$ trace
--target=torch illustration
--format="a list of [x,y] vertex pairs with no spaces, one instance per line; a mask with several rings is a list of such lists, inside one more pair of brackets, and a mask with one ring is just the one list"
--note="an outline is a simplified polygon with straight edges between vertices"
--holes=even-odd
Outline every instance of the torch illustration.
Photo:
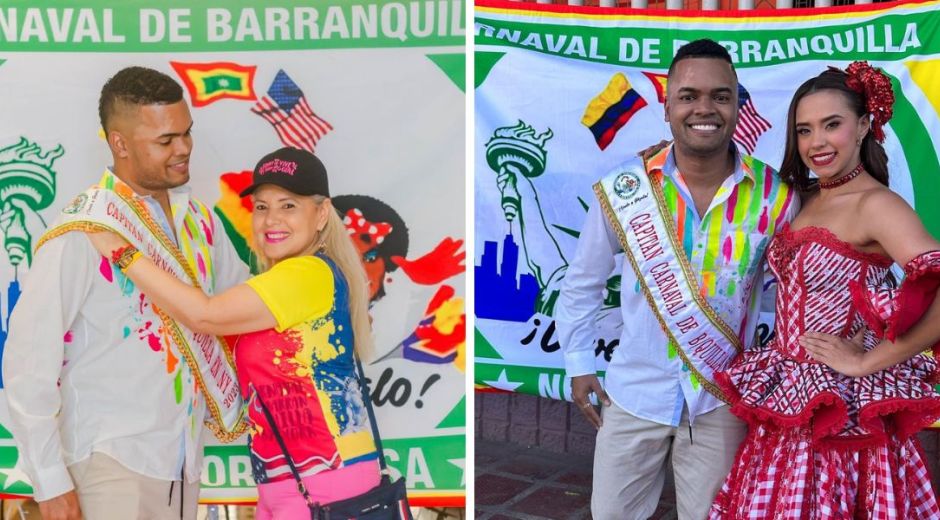
[[540,289],[536,299],[536,311],[551,317],[558,292],[558,287],[568,265],[563,252],[548,223],[539,198],[539,191],[533,180],[545,174],[548,154],[544,143],[554,136],[550,128],[540,135],[526,122],[520,121],[515,126],[497,128],[486,145],[486,157],[488,166],[497,173],[497,186],[500,192],[502,210],[509,225],[509,234],[518,237],[526,264],[530,273],[535,276]]
[[55,180],[56,174],[51,169],[53,162],[65,153],[61,145],[44,153],[38,145],[22,137],[17,144],[0,149],[0,228],[5,236],[3,244],[13,267],[18,266],[25,258],[28,265],[31,261],[32,239],[26,225],[25,211],[32,211],[39,217],[39,211],[50,206],[55,198],[56,185]]
[[553,136],[551,129],[540,135],[536,135],[534,128],[521,121],[515,126],[498,128],[486,146],[486,159],[490,168],[497,172],[497,185],[501,194],[501,203],[506,221],[511,222],[518,216],[521,209],[520,195],[516,185],[519,174],[529,178],[534,178],[543,174],[546,168],[547,154],[543,144]]

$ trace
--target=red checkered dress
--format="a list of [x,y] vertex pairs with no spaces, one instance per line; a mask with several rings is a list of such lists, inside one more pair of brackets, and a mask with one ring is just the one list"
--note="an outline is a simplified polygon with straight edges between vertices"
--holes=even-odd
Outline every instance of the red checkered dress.
[[915,323],[931,303],[940,283],[940,251],[925,253],[905,266],[906,276],[900,288],[888,289],[890,258],[859,252],[824,229],[815,227],[792,231],[786,226],[777,234],[768,251],[769,264],[778,278],[775,337],[767,346],[741,354],[727,371],[716,375],[717,382],[732,399],[732,412],[749,423],[749,433],[710,512],[710,519],[940,519],[940,511],[919,444],[914,434],[940,417],[940,399],[932,387],[940,374],[935,358],[923,354],[880,372],[860,378],[850,378],[810,359],[797,340],[805,330],[850,337],[866,324],[865,347],[871,349],[884,336],[893,339]]

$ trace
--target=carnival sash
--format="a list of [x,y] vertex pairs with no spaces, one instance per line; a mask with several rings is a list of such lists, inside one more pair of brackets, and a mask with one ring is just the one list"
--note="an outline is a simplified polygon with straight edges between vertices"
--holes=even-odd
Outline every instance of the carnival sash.
[[666,205],[661,186],[650,178],[643,163],[637,159],[620,166],[617,171],[595,184],[594,189],[603,211],[615,231],[650,306],[668,339],[673,344],[682,360],[707,391],[722,401],[729,401],[714,382],[714,374],[726,368],[736,353],[742,350],[741,341],[733,331],[720,317],[700,292],[697,278],[678,240],[673,218]]
[[[204,265],[196,266],[184,256],[181,250],[152,217],[142,202],[134,197],[124,185],[114,186],[120,180],[112,179],[113,175],[108,172],[100,185],[93,187],[78,195],[61,213],[57,221],[38,241],[37,250],[47,241],[72,231],[90,232],[109,231],[116,233],[140,250],[159,267],[191,286],[201,288],[196,272],[206,270]],[[151,302],[151,306],[187,364],[205,398],[209,415],[205,423],[222,442],[230,442],[244,433],[243,408],[231,350],[223,338],[193,332],[173,319]],[[199,235],[180,231],[179,240],[186,250],[205,249],[205,244],[198,244]]]

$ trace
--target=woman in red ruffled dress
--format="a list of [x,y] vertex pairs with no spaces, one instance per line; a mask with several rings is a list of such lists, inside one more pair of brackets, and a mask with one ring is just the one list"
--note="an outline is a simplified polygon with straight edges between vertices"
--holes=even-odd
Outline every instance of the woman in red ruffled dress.
[[[768,249],[768,261],[777,278],[775,337],[767,346],[744,352],[716,380],[731,401],[733,413],[749,423],[749,433],[709,514],[712,519],[764,518],[771,519],[940,519],[940,511],[916,433],[940,417],[940,400],[933,387],[938,375],[938,363],[923,350],[940,347],[940,305],[935,298],[940,280],[940,247],[903,199],[889,190],[883,126],[891,116],[893,100],[890,79],[864,62],[855,62],[845,71],[832,68],[803,84],[795,94],[788,112],[786,149],[780,176],[804,192],[803,208],[792,224],[780,231]],[[889,269],[894,262],[904,267],[905,277],[897,288]]]

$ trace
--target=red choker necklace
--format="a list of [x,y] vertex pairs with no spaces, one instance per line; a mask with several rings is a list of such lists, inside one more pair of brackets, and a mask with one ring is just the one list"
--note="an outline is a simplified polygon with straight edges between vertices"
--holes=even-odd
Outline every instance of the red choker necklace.
[[832,189],[845,184],[858,176],[865,171],[862,163],[859,163],[856,167],[847,174],[831,181],[819,181],[819,187],[822,189]]

